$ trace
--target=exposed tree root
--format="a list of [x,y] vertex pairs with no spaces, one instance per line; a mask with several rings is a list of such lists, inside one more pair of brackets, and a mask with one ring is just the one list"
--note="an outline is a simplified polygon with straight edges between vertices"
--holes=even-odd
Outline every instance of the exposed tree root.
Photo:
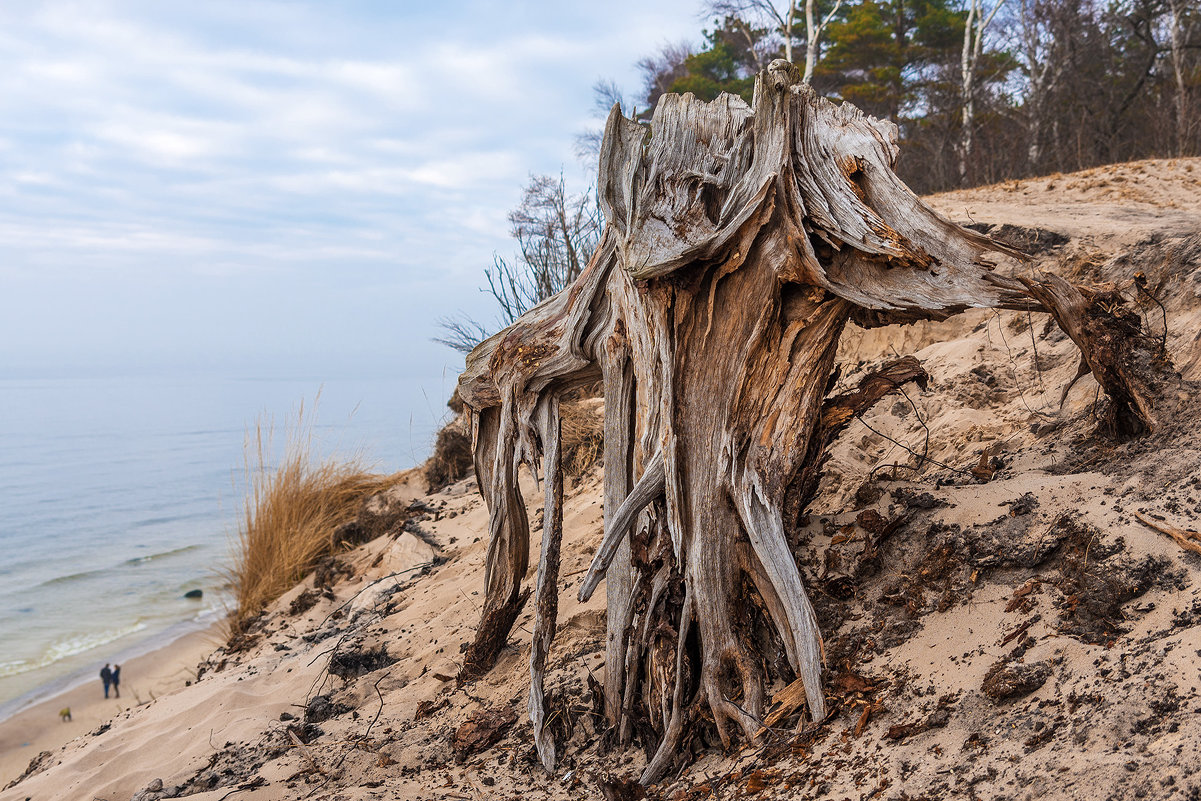
[[1179,528],[1149,518],[1136,511],[1133,515],[1145,525],[1172,538],[1181,548],[1201,555],[1201,532]]
[[[1056,279],[1017,281],[993,270],[1012,250],[939,217],[903,185],[892,170],[897,155],[895,126],[816,97],[789,63],[777,60],[758,78],[753,108],[726,94],[707,104],[690,95],[664,95],[649,127],[611,113],[601,151],[600,186],[607,226],[591,263],[568,289],[541,304],[470,354],[458,390],[472,417],[476,474],[491,515],[485,606],[461,675],[475,677],[492,666],[524,598],[520,591],[529,551],[527,515],[517,488],[518,464],[546,473],[546,507],[531,658],[531,718],[541,763],[551,771],[557,755],[545,727],[542,682],[555,629],[562,493],[557,399],[582,384],[603,380],[605,403],[605,533],[579,594],[584,599],[606,580],[607,626],[604,708],[611,739],[621,746],[640,739],[650,758],[640,781],[653,783],[681,758],[680,745],[690,724],[708,717],[722,743],[754,739],[763,730],[769,689],[789,684],[815,721],[826,715],[821,634],[789,541],[790,529],[816,490],[827,448],[849,422],[906,382],[927,379],[916,359],[899,359],[864,379],[854,392],[829,398],[839,338],[848,319],[871,325],[948,316],[970,307],[1049,308],[1084,352],[1090,368],[1114,398],[1118,430],[1153,425],[1153,364],[1107,296],[1083,293]],[[747,636],[750,630],[770,631],[770,643]]]
[[1038,279],[1019,277],[1031,295],[1044,307],[1081,350],[1082,362],[1076,377],[1064,390],[1063,398],[1078,378],[1091,371],[1109,397],[1110,403],[1103,417],[1103,429],[1112,436],[1126,438],[1153,431],[1157,426],[1165,390],[1179,388],[1180,377],[1171,367],[1161,338],[1148,336],[1142,329],[1142,318],[1125,301],[1115,286],[1091,288],[1078,287],[1057,276],[1048,274]]

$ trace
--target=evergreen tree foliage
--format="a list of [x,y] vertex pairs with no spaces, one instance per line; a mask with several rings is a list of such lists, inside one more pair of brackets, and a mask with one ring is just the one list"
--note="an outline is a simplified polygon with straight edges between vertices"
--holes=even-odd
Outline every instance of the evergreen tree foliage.
[[[969,82],[964,80],[965,27],[971,0],[814,0],[812,11],[822,22],[833,12],[818,41],[812,85],[821,94],[853,104],[898,126],[902,156],[896,172],[917,192],[924,193],[1143,158],[1201,155],[1201,4],[1194,0],[1003,0],[982,37]],[[719,14],[697,50],[687,43],[667,44],[637,63],[644,80],[642,103],[627,111],[646,121],[663,92],[690,93],[709,102],[725,91],[751,101],[755,73],[785,52],[783,33],[765,18],[786,19],[788,6],[754,0],[707,2],[704,7]],[[561,180],[535,179],[511,222],[522,253],[515,261],[498,260],[485,274],[505,322],[565,284],[592,250],[600,223],[591,200],[566,196]],[[466,318],[443,320],[445,344],[467,351],[486,334],[486,327]],[[800,0],[793,10],[793,62],[804,62],[806,3]],[[602,117],[622,93],[612,81],[594,86]],[[600,131],[582,134],[577,147],[583,158],[596,158]],[[997,0],[982,0],[990,15]]]
[[[756,45],[764,35],[763,29],[756,29],[734,17],[727,17],[719,27],[704,33],[706,45],[701,51],[685,57],[682,73],[669,84],[668,91],[681,94],[689,92],[706,101],[714,100],[722,92],[738,95],[750,104],[754,83],[754,77],[760,67],[760,60],[756,52]],[[648,98],[649,103],[657,102],[657,98]]]

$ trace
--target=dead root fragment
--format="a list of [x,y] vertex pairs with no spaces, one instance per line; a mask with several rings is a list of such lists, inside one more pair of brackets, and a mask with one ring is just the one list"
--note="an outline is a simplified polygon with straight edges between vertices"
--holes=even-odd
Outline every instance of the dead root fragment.
[[765,733],[771,728],[776,726],[804,704],[805,700],[804,684],[802,680],[798,679],[783,688],[773,696],[772,702],[764,719],[764,724],[759,733],[761,735]]
[[1178,528],[1149,518],[1135,511],[1134,516],[1145,525],[1170,537],[1182,548],[1193,553],[1201,554],[1201,532]]
[[458,761],[462,762],[472,755],[488,749],[502,738],[507,730],[517,719],[516,713],[508,708],[479,710],[471,715],[456,731],[452,740],[452,748]]
[[953,707],[954,696],[944,695],[939,699],[937,707],[928,715],[914,722],[893,725],[884,734],[885,739],[897,741],[934,729],[944,727],[949,723]]
[[1038,279],[1019,277],[1033,298],[1043,305],[1080,349],[1083,361],[1077,378],[1084,374],[1086,364],[1109,397],[1110,403],[1103,419],[1103,429],[1114,437],[1127,438],[1154,431],[1158,424],[1167,390],[1177,388],[1181,378],[1172,368],[1161,339],[1148,336],[1142,329],[1142,320],[1114,286],[1090,288],[1076,286],[1055,275],[1047,274]]
[[476,636],[467,649],[457,680],[460,685],[485,675],[495,663],[501,649],[507,640],[513,624],[523,608],[531,593],[527,587],[513,603],[504,604],[488,613],[481,619]]
[[1000,660],[990,669],[982,684],[982,692],[994,701],[999,703],[1010,699],[1027,695],[1042,687],[1052,674],[1051,662],[1041,661],[1028,664]]

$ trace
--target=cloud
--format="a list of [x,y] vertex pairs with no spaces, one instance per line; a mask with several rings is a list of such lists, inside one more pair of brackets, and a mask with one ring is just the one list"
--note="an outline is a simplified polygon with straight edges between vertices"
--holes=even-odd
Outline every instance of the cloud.
[[[157,349],[170,359],[194,351],[216,360],[224,347],[244,363],[258,349],[276,359],[291,337],[309,338],[293,309],[326,307],[331,353],[387,345],[425,365],[458,361],[428,342],[436,318],[460,308],[487,318],[491,313],[476,289],[494,252],[511,253],[506,216],[529,172],[563,172],[582,189],[591,180],[572,155],[573,136],[592,112],[591,84],[601,74],[635,87],[633,61],[660,41],[697,27],[690,0],[662,6],[624,0],[612,4],[341,4],[224,0],[179,4],[146,0],[0,4],[0,276],[8,293],[0,326],[0,359],[11,363],[74,358],[71,342],[91,341],[108,349],[111,361]],[[87,303],[123,309],[130,323],[101,337],[81,329],[104,319],[79,310]],[[175,312],[202,321],[205,307],[222,330],[145,333]],[[90,289],[71,304],[56,302],[70,286]],[[252,307],[262,316],[252,323],[229,309]]]

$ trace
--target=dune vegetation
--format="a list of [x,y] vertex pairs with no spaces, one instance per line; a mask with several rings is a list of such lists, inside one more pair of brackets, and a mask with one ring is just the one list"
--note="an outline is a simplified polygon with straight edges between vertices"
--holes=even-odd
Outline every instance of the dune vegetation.
[[302,409],[289,429],[281,454],[274,460],[274,427],[261,419],[247,436],[245,448],[246,494],[230,575],[236,598],[228,621],[230,637],[244,633],[248,624],[270,603],[292,587],[327,556],[339,550],[339,528],[354,519],[364,499],[396,484],[400,474],[384,475],[371,472],[360,457],[315,457],[313,449],[313,430]]

